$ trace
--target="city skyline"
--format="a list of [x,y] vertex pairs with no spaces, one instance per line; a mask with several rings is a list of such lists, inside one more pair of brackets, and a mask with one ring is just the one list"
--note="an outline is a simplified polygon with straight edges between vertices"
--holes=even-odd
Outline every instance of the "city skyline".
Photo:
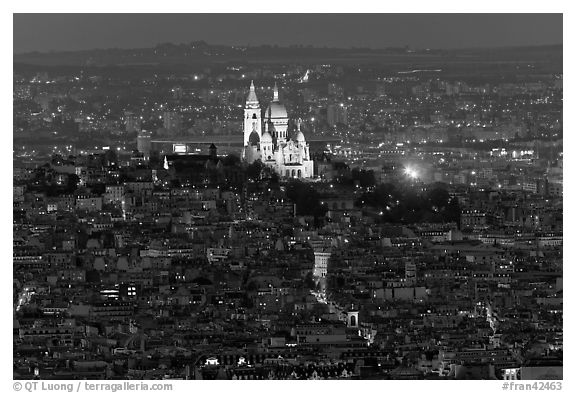
[[[513,391],[539,379],[540,389],[562,390],[563,378],[564,85],[562,44],[540,46],[547,40],[561,40],[561,15],[331,15],[210,15],[200,24],[199,15],[67,15],[15,17],[15,50],[33,45],[88,46],[128,45],[128,49],[14,54],[12,74],[12,312],[12,377],[15,391],[49,381],[48,390],[114,390],[123,379],[131,386],[169,391],[203,380],[441,380],[446,391],[462,389],[454,380],[501,380],[499,389]],[[408,41],[417,34],[425,42],[450,46],[531,44],[501,49],[425,50]],[[98,385],[87,382],[52,385],[52,380],[102,380]],[[376,44],[388,47],[379,51],[360,48]],[[320,48],[333,41],[338,48]],[[204,35],[191,37],[194,28]]]

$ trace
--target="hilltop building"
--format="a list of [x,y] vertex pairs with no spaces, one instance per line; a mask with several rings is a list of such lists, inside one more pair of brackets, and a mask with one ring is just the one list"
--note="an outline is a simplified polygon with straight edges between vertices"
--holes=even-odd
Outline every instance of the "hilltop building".
[[266,165],[274,169],[281,177],[290,178],[310,178],[314,176],[313,161],[310,157],[309,147],[301,130],[299,120],[295,135],[288,137],[288,116],[285,106],[280,102],[278,87],[274,85],[274,98],[264,113],[264,118],[262,118],[262,111],[252,81],[245,106],[244,113],[244,147],[242,153],[243,158],[249,163],[260,160]]

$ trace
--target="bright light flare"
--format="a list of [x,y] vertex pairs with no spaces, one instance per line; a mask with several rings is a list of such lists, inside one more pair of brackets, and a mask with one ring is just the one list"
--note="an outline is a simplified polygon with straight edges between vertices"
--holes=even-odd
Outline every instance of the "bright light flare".
[[416,179],[418,176],[418,174],[414,169],[410,168],[405,168],[405,174],[409,177],[413,179]]

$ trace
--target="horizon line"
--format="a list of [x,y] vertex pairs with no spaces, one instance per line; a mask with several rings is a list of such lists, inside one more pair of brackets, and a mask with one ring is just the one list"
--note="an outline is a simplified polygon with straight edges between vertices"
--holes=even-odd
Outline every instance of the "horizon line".
[[96,51],[119,50],[137,50],[152,49],[162,45],[173,45],[177,46],[184,45],[188,45],[195,42],[203,42],[208,46],[216,46],[232,48],[238,47],[241,48],[253,48],[270,47],[270,49],[316,49],[339,50],[349,50],[360,49],[378,51],[405,48],[408,50],[420,52],[433,51],[456,51],[471,50],[504,49],[531,48],[546,47],[563,46],[563,43],[531,44],[506,45],[500,46],[481,46],[459,47],[442,48],[438,47],[434,48],[414,48],[410,45],[404,45],[380,47],[359,46],[339,47],[308,44],[291,44],[284,46],[264,43],[258,44],[227,44],[209,43],[203,40],[197,40],[184,43],[166,42],[157,43],[153,46],[129,47],[99,47],[83,49],[50,49],[41,51],[37,50],[30,50],[22,52],[13,52],[13,56],[32,55],[48,55],[70,53]]

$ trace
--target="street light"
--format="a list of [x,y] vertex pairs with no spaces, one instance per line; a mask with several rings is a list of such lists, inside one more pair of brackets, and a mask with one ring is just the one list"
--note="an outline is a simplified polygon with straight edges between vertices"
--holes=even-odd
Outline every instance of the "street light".
[[409,178],[414,179],[416,179],[418,176],[417,172],[413,169],[411,168],[407,168],[405,169],[405,173]]

